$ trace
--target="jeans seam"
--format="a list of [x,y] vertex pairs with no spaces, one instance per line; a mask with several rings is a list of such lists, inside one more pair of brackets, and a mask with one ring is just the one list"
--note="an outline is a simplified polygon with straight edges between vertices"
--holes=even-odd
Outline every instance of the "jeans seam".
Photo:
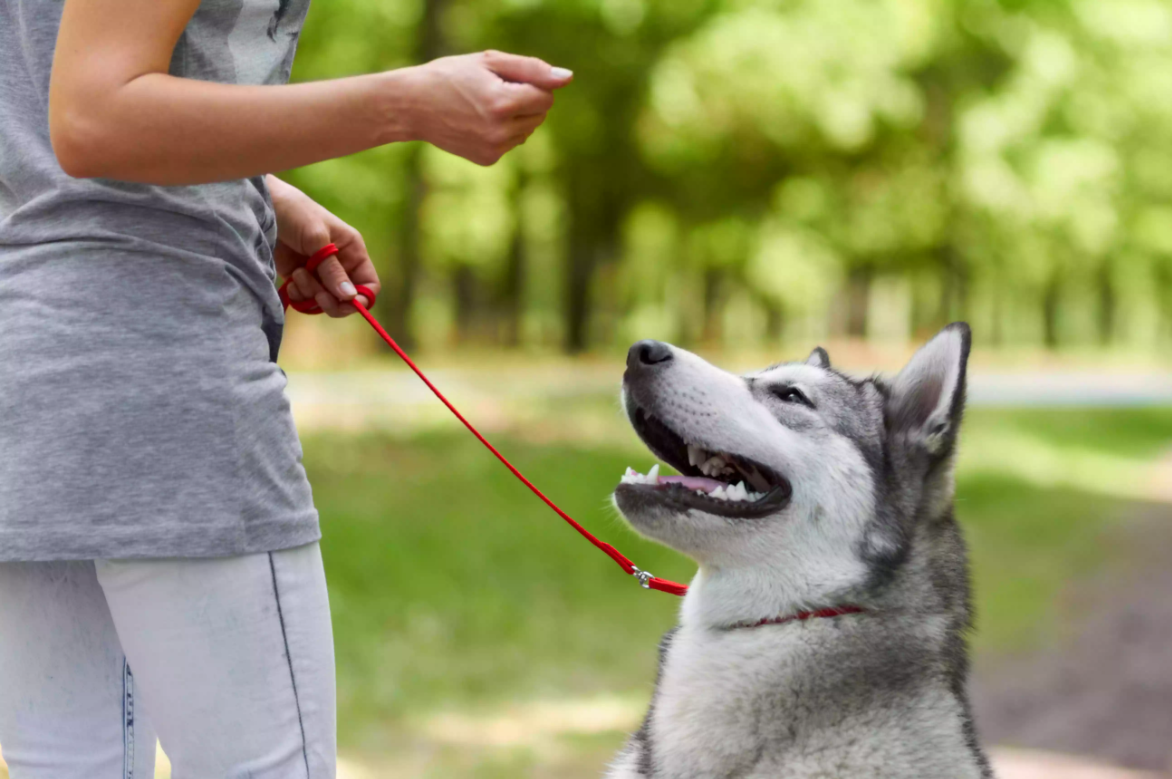
[[133,779],[134,774],[135,756],[134,727],[134,700],[133,677],[127,660],[123,657],[122,719],[124,743],[124,760],[123,773],[124,779]]
[[268,552],[274,594],[283,643],[289,671],[302,742],[302,750],[307,779],[311,779],[308,758],[307,743],[297,687],[296,680],[281,602],[273,552]]

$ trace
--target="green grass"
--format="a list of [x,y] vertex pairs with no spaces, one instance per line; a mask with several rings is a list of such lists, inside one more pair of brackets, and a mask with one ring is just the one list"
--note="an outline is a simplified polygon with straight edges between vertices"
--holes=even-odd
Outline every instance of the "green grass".
[[[592,732],[565,733],[499,746],[436,742],[419,724],[435,712],[495,716],[513,703],[617,694],[638,700],[650,691],[659,636],[674,622],[678,599],[638,589],[633,580],[579,538],[463,432],[444,432],[406,440],[384,436],[313,435],[305,439],[306,462],[321,512],[338,656],[340,735],[345,753],[364,755],[376,777],[578,779],[597,776],[624,737],[623,728],[605,724]],[[974,647],[986,656],[1039,644],[1063,628],[1060,597],[1066,583],[1127,560],[1111,529],[1145,507],[1128,491],[1143,483],[1146,465],[1172,448],[1172,409],[1048,410],[973,410],[966,421],[956,507],[970,544],[978,618]],[[651,571],[685,582],[694,568],[688,560],[633,536],[607,505],[606,498],[626,464],[644,467],[652,460],[614,417],[613,398],[581,399],[572,414],[552,418],[552,409],[534,406],[511,435],[495,441],[515,463],[575,517]]]
[[[307,464],[323,516],[323,551],[328,566],[339,663],[340,703],[347,734],[424,709],[646,686],[653,668],[655,642],[673,622],[678,599],[640,590],[635,581],[578,537],[469,437],[444,435],[403,442],[374,437],[337,441],[307,440]],[[564,446],[536,446],[505,439],[499,443],[517,465],[560,504],[606,538],[614,540],[640,565],[664,576],[687,579],[694,567],[673,553],[640,540],[623,527],[604,501],[628,462],[622,452],[582,451]]]
[[1091,448],[1104,454],[1146,458],[1172,453],[1172,410],[1160,407],[1138,407],[1130,409],[1091,408],[1087,409],[974,409],[969,412],[965,422],[966,432],[974,428],[1010,431],[1037,436],[1057,447]]
[[[338,652],[340,720],[343,745],[362,751],[395,751],[411,738],[404,724],[425,711],[489,709],[513,701],[583,696],[604,692],[645,694],[653,678],[657,639],[674,621],[678,599],[644,590],[570,530],[465,433],[443,433],[416,438],[312,436],[305,440],[306,462],[321,512]],[[1109,526],[1132,510],[1127,501],[1096,489],[1043,486],[974,463],[960,474],[957,506],[971,545],[979,623],[974,645],[982,652],[996,652],[1040,642],[1055,627],[1052,606],[1067,581],[1099,568],[1110,556]],[[634,461],[630,440],[584,448],[514,436],[495,441],[521,469],[583,523],[654,573],[686,582],[694,566],[676,554],[641,540],[623,527],[605,501],[625,466]],[[973,412],[965,424],[980,435],[1025,440],[1060,453],[1069,449],[1143,461],[1150,459],[1172,443],[1172,410],[1096,411],[981,411]],[[530,756],[503,751],[464,777],[507,775],[545,776],[526,767]]]
[[1006,478],[976,477],[961,480],[958,487],[957,508],[970,548],[977,630],[972,637],[973,648],[978,652],[1022,650],[1038,644],[1060,627],[1060,614],[1050,608],[1066,582],[1093,574],[1108,558],[1110,524],[1127,513],[1127,507],[1114,499],[1066,490],[1042,489]]

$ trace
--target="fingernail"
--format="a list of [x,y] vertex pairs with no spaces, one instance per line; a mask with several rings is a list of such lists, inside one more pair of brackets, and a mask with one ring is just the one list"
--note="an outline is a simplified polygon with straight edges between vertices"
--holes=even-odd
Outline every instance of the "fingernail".
[[565,68],[557,67],[551,67],[551,74],[553,78],[561,80],[567,79],[573,76],[573,71]]
[[349,298],[354,297],[357,293],[356,287],[350,281],[345,281],[340,284],[340,289],[344,296]]

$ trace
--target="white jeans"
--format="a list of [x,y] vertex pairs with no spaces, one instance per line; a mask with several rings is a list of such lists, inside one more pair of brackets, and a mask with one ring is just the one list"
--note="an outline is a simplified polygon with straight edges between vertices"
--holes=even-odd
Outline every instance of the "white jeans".
[[331,779],[335,778],[336,734],[334,656],[329,607],[319,547],[316,543],[291,550],[223,559],[0,563],[0,745],[13,779],[152,779],[156,735],[172,762],[174,779]]

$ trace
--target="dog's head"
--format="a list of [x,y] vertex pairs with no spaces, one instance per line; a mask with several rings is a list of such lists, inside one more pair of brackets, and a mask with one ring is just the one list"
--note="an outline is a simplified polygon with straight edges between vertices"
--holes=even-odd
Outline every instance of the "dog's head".
[[633,427],[652,452],[682,475],[639,474],[629,470],[613,495],[618,509],[638,532],[689,555],[701,563],[701,576],[733,577],[777,608],[798,604],[823,604],[844,593],[858,593],[891,576],[907,559],[917,524],[948,515],[953,495],[952,460],[963,408],[970,330],[958,322],[944,329],[919,351],[893,380],[853,379],[831,368],[828,354],[819,347],[803,362],[780,364],[742,377],[725,372],[687,351],[660,342],[643,341],[630,348],[623,386],[624,406]]

